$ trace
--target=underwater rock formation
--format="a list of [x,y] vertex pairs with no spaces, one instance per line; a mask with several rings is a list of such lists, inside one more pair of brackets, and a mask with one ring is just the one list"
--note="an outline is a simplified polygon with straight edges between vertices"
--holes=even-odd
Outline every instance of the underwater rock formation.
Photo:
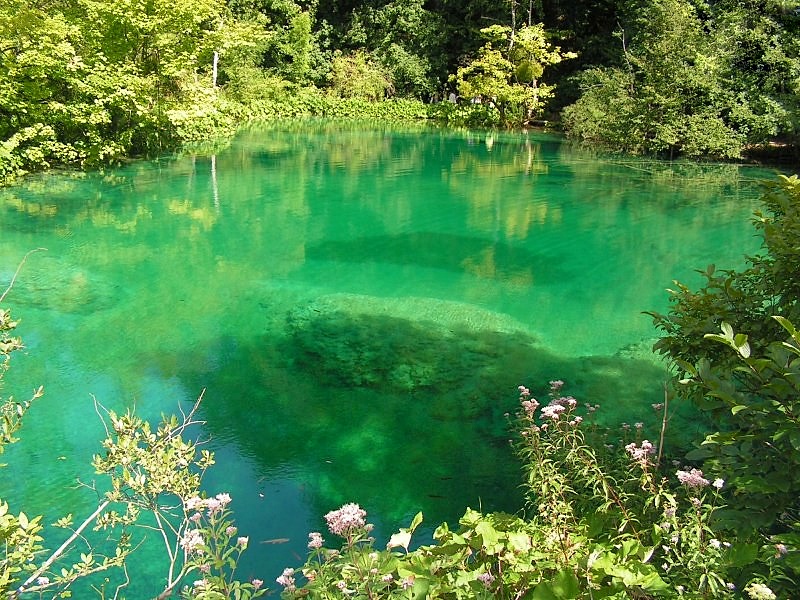
[[388,391],[411,391],[434,388],[441,390],[459,388],[476,377],[487,377],[498,363],[498,357],[534,346],[534,339],[521,324],[507,317],[465,304],[422,298],[387,299],[356,295],[339,294],[322,297],[290,312],[287,317],[287,332],[295,349],[296,362],[327,378],[333,385],[383,388]]
[[[45,310],[56,310],[63,313],[82,314],[90,314],[113,307],[120,299],[121,288],[107,280],[63,260],[50,257],[37,257],[36,261],[29,261],[14,283],[12,298],[15,304]],[[0,289],[5,289],[13,274],[1,273],[0,278]]]

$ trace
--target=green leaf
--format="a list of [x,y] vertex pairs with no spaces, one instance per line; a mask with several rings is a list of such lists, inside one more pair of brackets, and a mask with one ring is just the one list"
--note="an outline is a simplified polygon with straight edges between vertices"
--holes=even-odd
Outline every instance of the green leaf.
[[549,583],[543,582],[536,586],[533,592],[532,596],[532,600],[559,600],[559,597],[555,595]]
[[687,453],[686,456],[687,459],[692,461],[703,460],[710,457],[714,455],[714,451],[710,448],[706,447],[701,447]]
[[751,564],[757,560],[758,556],[758,547],[756,544],[736,543],[729,548],[725,554],[725,558],[729,564],[733,567],[739,568]]
[[570,600],[578,597],[580,590],[579,582],[573,571],[569,569],[563,569],[557,573],[551,581],[539,584],[535,589],[533,595],[533,600]]

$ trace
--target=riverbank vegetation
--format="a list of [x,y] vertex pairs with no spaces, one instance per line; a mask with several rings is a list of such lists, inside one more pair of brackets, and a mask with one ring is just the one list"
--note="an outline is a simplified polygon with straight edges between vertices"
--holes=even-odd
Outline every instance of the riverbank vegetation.
[[[651,407],[661,419],[654,431],[641,424],[600,425],[603,407],[569,395],[569,378],[519,386],[517,412],[508,418],[527,500],[515,514],[486,513],[467,508],[456,528],[440,524],[430,545],[415,547],[412,536],[424,517],[420,514],[385,542],[373,539],[365,510],[351,503],[325,514],[328,532],[309,531],[307,560],[302,566],[288,566],[276,580],[285,598],[521,598],[566,600],[576,598],[791,598],[800,584],[799,461],[800,340],[798,306],[800,207],[800,178],[783,176],[768,185],[754,223],[763,238],[762,250],[739,271],[702,270],[705,283],[696,291],[676,282],[669,313],[651,315],[662,336],[655,347],[670,363],[675,380],[664,391],[664,401]],[[179,418],[166,417],[156,428],[132,414],[118,414],[96,405],[107,435],[92,465],[108,482],[86,492],[97,494],[97,508],[82,520],[69,514],[56,523],[66,541],[55,550],[49,549],[41,519],[0,502],[0,530],[6,549],[0,560],[0,592],[9,598],[64,597],[82,579],[93,581],[100,597],[124,598],[132,576],[125,567],[142,529],[156,533],[163,552],[160,598],[252,598],[262,596],[272,584],[258,578],[240,579],[235,568],[250,539],[236,527],[227,492],[205,495],[201,478],[215,458],[191,439],[197,406]],[[669,419],[679,403],[689,403],[717,427],[695,440],[688,454],[676,443]],[[28,408],[43,392],[38,388],[29,401],[3,397],[0,448],[14,442]],[[10,312],[0,310],[0,384],[12,355],[23,347]]]
[[562,118],[569,137],[612,150],[638,153],[735,158],[775,140],[789,153],[797,140],[800,65],[800,4],[795,0],[724,1],[710,4],[688,0],[647,0],[500,2],[433,0],[369,0],[358,2],[300,0],[137,0],[121,3],[110,0],[60,0],[51,3],[11,0],[0,7],[0,179],[5,183],[22,173],[55,165],[95,166],[133,156],[153,155],[190,140],[228,134],[244,120],[306,115],[394,119],[428,119],[453,124],[516,127]]

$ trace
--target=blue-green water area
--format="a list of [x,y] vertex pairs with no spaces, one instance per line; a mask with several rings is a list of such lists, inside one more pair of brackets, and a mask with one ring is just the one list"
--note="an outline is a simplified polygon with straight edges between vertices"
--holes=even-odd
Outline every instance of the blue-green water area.
[[[349,501],[366,508],[380,545],[420,509],[425,516],[422,540],[443,520],[453,525],[466,507],[515,511],[521,506],[520,467],[511,454],[507,414],[516,410],[518,384],[542,396],[550,379],[562,379],[580,402],[598,403],[606,423],[655,422],[651,404],[662,400],[665,370],[649,351],[657,335],[643,310],[666,311],[673,278],[697,285],[696,267],[736,267],[760,246],[750,221],[766,171],[734,165],[671,163],[598,155],[575,149],[557,137],[538,133],[494,133],[305,121],[248,128],[227,145],[89,173],[64,172],[33,176],[0,192],[0,283],[4,289],[26,251],[46,248],[29,256],[6,302],[17,318],[26,350],[13,358],[4,393],[23,398],[41,384],[46,393],[29,411],[19,443],[8,449],[0,475],[0,495],[16,510],[44,514],[48,524],[66,513],[89,514],[94,493],[76,483],[95,479],[89,463],[104,434],[92,398],[118,412],[130,406],[147,419],[187,409],[205,389],[199,435],[218,456],[204,484],[209,493],[229,492],[240,532],[252,540],[241,574],[272,582],[285,566],[302,564],[309,531],[324,530],[323,514]],[[129,598],[147,598],[160,591],[164,572],[147,545],[132,566]],[[704,426],[701,418],[683,410],[670,425],[687,438]]]

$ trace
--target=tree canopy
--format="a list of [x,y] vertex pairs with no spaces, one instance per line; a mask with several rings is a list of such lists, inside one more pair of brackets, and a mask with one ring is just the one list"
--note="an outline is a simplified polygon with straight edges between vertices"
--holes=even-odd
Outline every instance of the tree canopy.
[[487,2],[483,0],[338,0],[322,3],[315,0],[58,0],[48,3],[26,0],[8,0],[0,8],[0,179],[56,164],[91,165],[160,151],[184,140],[218,133],[252,113],[265,115],[264,102],[291,103],[300,95],[379,100],[394,96],[437,103],[456,90],[465,102],[477,97],[488,100],[478,111],[432,112],[483,124],[522,125],[545,110],[556,117],[561,110],[566,134],[585,142],[624,152],[737,158],[754,146],[774,141],[794,145],[797,140],[800,81],[800,6],[799,0],[721,0],[712,4],[690,0],[554,0]]

